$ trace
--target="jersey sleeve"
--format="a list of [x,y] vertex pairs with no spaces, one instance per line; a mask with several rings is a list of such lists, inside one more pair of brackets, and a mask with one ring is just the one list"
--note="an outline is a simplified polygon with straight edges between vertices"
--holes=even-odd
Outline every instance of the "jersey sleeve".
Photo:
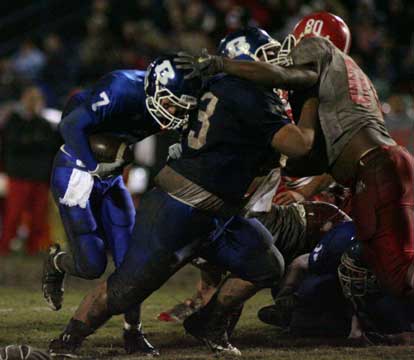
[[327,40],[321,37],[309,37],[301,40],[295,48],[291,51],[290,56],[293,62],[293,66],[309,66],[313,67],[318,74],[321,74],[322,67],[325,62],[331,57],[331,51],[330,47],[331,43]]
[[122,112],[125,105],[124,102],[126,88],[123,78],[114,72],[109,74],[101,79],[92,89],[90,94],[86,99],[63,118],[59,127],[60,132],[66,144],[74,151],[76,155],[85,165],[87,170],[91,171],[97,168],[97,162],[89,146],[89,134],[93,132],[93,128],[103,122],[108,120],[114,115]]
[[278,96],[271,91],[266,91],[256,88],[249,84],[250,89],[243,89],[237,108],[241,119],[248,128],[251,128],[253,133],[258,133],[261,138],[268,144],[270,145],[274,135],[278,131],[284,126],[290,123],[289,119],[286,114],[282,103]]

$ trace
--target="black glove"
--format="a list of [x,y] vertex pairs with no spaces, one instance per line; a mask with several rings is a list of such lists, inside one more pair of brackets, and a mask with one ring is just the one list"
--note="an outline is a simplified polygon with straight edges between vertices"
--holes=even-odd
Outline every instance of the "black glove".
[[221,72],[223,72],[223,57],[208,54],[207,50],[203,49],[200,56],[194,56],[185,52],[179,52],[173,60],[178,64],[176,68],[187,70],[191,70],[190,74],[185,75],[185,79],[191,79],[197,77],[202,77],[211,76]]

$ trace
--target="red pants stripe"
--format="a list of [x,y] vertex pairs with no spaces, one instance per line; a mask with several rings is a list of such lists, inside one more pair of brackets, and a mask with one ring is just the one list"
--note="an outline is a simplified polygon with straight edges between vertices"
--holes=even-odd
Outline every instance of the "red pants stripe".
[[24,217],[28,220],[29,235],[27,245],[27,253],[34,254],[41,250],[46,248],[50,243],[50,239],[48,219],[48,206],[49,184],[44,182],[23,180],[13,178],[9,178],[8,185],[8,192],[6,200],[2,234],[0,240],[0,253],[4,255],[9,252],[10,244],[11,240],[16,236],[16,232]]

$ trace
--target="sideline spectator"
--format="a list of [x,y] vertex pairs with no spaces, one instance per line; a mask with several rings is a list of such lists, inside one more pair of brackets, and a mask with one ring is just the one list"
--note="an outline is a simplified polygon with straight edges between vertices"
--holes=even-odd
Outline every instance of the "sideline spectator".
[[15,236],[23,216],[27,215],[29,232],[27,246],[28,254],[34,254],[49,245],[48,210],[49,178],[53,157],[60,143],[60,139],[49,123],[40,114],[44,104],[43,95],[37,87],[28,87],[23,91],[19,105],[11,114],[5,126],[3,133],[3,154],[4,170],[8,177],[8,187],[2,235],[0,239],[0,255],[7,255],[10,250],[10,242]]
[[29,81],[33,81],[38,79],[44,66],[46,61],[45,56],[41,50],[36,46],[32,40],[28,39],[22,43],[18,52],[15,57],[13,62],[13,66],[18,76],[25,80]]

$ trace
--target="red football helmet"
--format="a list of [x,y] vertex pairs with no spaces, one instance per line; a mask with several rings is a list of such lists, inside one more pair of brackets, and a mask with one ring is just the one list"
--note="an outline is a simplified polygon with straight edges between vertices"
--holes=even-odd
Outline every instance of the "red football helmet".
[[347,25],[340,17],[327,12],[318,12],[306,16],[297,23],[293,31],[293,34],[297,42],[306,37],[310,37],[319,36],[327,38],[338,48],[345,53],[348,54],[350,49],[351,39],[350,31]]

